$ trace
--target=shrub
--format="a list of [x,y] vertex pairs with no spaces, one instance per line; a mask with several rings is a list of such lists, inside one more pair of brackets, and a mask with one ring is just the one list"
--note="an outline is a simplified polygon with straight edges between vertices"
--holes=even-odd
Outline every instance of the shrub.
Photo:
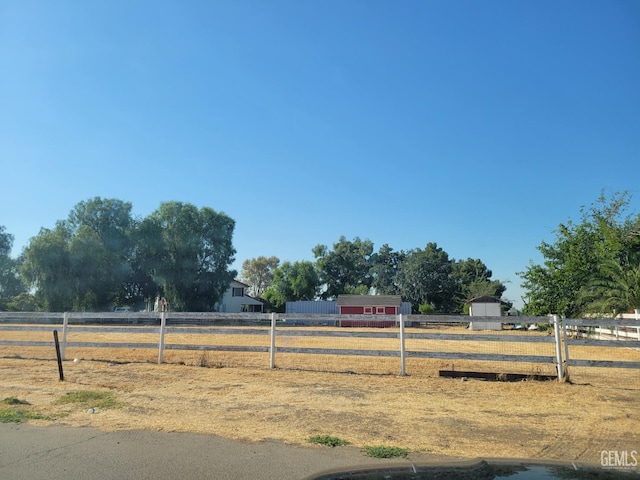
[[418,308],[420,314],[425,315],[430,315],[435,313],[435,308],[433,305],[429,304],[420,304]]

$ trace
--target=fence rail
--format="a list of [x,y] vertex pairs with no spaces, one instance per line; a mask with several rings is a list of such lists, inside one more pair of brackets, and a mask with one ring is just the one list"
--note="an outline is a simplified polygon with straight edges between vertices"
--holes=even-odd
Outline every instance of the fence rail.
[[[6,339],[3,332],[47,332],[58,326],[62,328],[61,356],[64,360],[67,348],[158,349],[158,363],[163,363],[164,351],[202,351],[268,353],[270,367],[275,368],[277,354],[337,355],[400,358],[400,375],[406,375],[406,359],[430,359],[542,364],[553,365],[559,378],[563,378],[566,366],[625,368],[640,369],[640,361],[605,360],[594,358],[574,358],[575,347],[630,347],[630,341],[575,338],[575,332],[594,327],[620,328],[625,327],[640,328],[640,320],[586,319],[559,319],[555,317],[501,317],[501,322],[514,321],[520,324],[546,323],[553,326],[555,334],[542,336],[529,334],[526,330],[489,333],[476,331],[463,333],[425,333],[412,329],[406,332],[406,327],[419,325],[428,329],[438,325],[466,325],[472,321],[476,325],[496,321],[496,317],[389,315],[266,314],[252,313],[243,314],[176,312],[114,312],[96,313],[0,312],[0,346],[21,347],[52,347],[53,341]],[[287,345],[285,338],[317,340],[321,339],[369,339],[373,348],[352,347],[341,348],[307,345]],[[157,335],[157,342],[71,341],[67,337],[79,334],[125,334],[129,341],[136,334]],[[447,342],[461,343],[507,345],[499,354],[457,350],[451,351],[439,348]],[[368,326],[392,324],[396,326],[382,330],[345,328],[341,330],[331,329],[326,325],[340,325],[343,320],[366,322]],[[166,335],[197,335],[212,339],[218,343],[165,343]],[[265,339],[252,346],[248,340],[239,345],[225,344],[219,340],[225,336],[252,336]],[[530,345],[529,351],[522,353],[513,345]],[[548,354],[538,351],[545,343],[550,346]],[[87,324],[108,322],[109,326],[96,326]],[[155,323],[155,326],[141,326],[140,323]],[[303,328],[291,328],[301,324],[309,325]]]
[[564,357],[566,366],[612,368],[623,368],[640,369],[640,362],[633,361],[582,359],[577,359],[570,356],[572,346],[586,346],[603,348],[620,347],[632,347],[636,344],[640,352],[640,333],[638,335],[635,341],[627,337],[623,340],[606,340],[589,338],[595,332],[600,333],[608,329],[611,335],[623,328],[634,328],[640,332],[640,321],[631,319],[563,319]]

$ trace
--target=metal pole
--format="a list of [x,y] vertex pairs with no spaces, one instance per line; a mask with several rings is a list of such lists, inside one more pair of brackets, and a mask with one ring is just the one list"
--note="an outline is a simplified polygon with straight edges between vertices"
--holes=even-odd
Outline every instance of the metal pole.
[[61,356],[62,360],[65,360],[66,351],[67,337],[68,318],[69,316],[68,312],[64,312],[63,319],[63,330],[62,339]]
[[554,326],[554,330],[556,349],[556,356],[557,368],[558,380],[561,381],[564,379],[564,375],[562,362],[561,347],[561,341],[558,315],[554,315],[553,318]]
[[275,341],[276,337],[276,313],[272,311],[271,316],[270,342],[270,368],[273,369],[275,368],[275,355],[276,345]]
[[[634,309],[636,322],[637,321],[640,319],[640,309]],[[636,327],[638,339],[639,342],[640,340],[640,327]]]
[[404,314],[399,314],[400,322],[400,347],[401,369],[401,376],[406,376],[406,361],[405,340],[405,332],[404,328],[405,324],[404,319]]
[[161,315],[160,334],[159,345],[158,364],[162,364],[163,362],[164,339],[165,334],[166,320],[166,313],[163,309]]
[[60,348],[58,337],[58,331],[54,329],[53,333],[57,359],[58,368],[59,372],[59,379],[60,381],[64,381],[64,377]]

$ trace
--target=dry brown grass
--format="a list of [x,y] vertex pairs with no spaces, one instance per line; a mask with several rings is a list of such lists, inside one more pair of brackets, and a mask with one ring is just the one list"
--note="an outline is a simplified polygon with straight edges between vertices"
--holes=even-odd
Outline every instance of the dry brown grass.
[[[537,457],[598,463],[601,450],[637,450],[640,446],[640,371],[627,369],[571,369],[573,384],[531,381],[514,383],[437,378],[437,369],[451,367],[451,362],[425,359],[408,359],[408,377],[399,377],[399,358],[388,358],[279,354],[276,358],[278,368],[269,370],[269,353],[204,352],[169,350],[164,353],[167,364],[157,366],[157,349],[68,349],[64,382],[58,382],[54,351],[38,348],[0,347],[0,398],[15,397],[29,401],[37,410],[55,417],[52,421],[34,420],[39,426],[53,423],[74,426],[91,426],[106,430],[139,429],[208,433],[247,441],[271,439],[302,445],[312,435],[334,435],[357,446],[387,444],[427,453],[465,457]],[[113,392],[120,407],[89,416],[84,409],[61,411],[54,401],[69,391],[92,390]],[[208,338],[173,334],[167,336],[166,343],[254,344],[268,346],[268,336],[212,336]],[[639,359],[640,351],[630,348],[597,350],[600,357]],[[123,341],[122,334],[86,334],[72,334],[69,341]],[[454,368],[494,371],[498,364],[455,362]],[[313,345],[344,349],[344,339],[309,338]],[[552,344],[528,344],[529,354],[546,355]],[[147,334],[125,339],[132,342],[157,342],[157,335]],[[500,343],[480,347],[456,341],[457,348],[496,348]],[[25,332],[3,332],[3,339],[11,337],[25,339]],[[302,337],[284,337],[292,346],[301,346]],[[394,348],[396,339],[378,340],[384,348]],[[371,340],[355,340],[363,348],[371,348]],[[51,333],[43,332],[41,340],[50,340]],[[503,364],[499,367],[510,372],[515,370]],[[451,348],[442,341],[440,350]],[[8,358],[18,354],[25,358]]]

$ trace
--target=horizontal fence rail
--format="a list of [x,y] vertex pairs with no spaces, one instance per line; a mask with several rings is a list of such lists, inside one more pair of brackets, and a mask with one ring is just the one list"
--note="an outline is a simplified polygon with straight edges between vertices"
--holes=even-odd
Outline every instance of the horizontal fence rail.
[[[588,335],[596,328],[612,331],[640,331],[640,320],[588,319],[559,319],[555,317],[478,317],[447,315],[362,315],[227,313],[161,312],[73,312],[61,313],[39,312],[0,312],[0,346],[23,347],[52,347],[54,341],[7,339],[3,332],[49,332],[58,328],[62,329],[61,355],[64,360],[67,348],[158,349],[158,363],[163,363],[164,351],[183,351],[268,353],[270,368],[276,367],[276,354],[335,355],[400,358],[400,375],[406,375],[406,359],[466,360],[470,361],[543,364],[554,365],[559,378],[564,378],[564,366],[586,367],[640,368],[640,361],[623,361],[577,358],[573,355],[575,347],[630,347],[631,340],[596,339]],[[368,339],[372,348],[333,348],[287,344],[286,338],[303,341],[303,337],[319,339]],[[447,342],[466,342],[498,346],[502,341],[507,345],[501,353],[450,351],[439,347]],[[73,341],[67,337],[80,334],[115,334],[124,336],[128,341]],[[198,340],[210,339],[212,343],[165,343],[166,335],[199,335]],[[428,329],[440,326],[467,326],[472,321],[475,330],[464,333],[431,333]],[[518,324],[519,330],[488,332],[475,329],[483,323]],[[547,335],[531,335],[522,327],[530,324],[550,324],[554,333]],[[253,336],[255,344],[230,345],[221,340],[227,336]],[[131,342],[131,337],[138,334],[157,335],[157,341]],[[367,327],[337,329],[344,321],[357,322]],[[536,345],[548,344],[555,354],[538,354]],[[521,353],[513,345],[530,345],[531,352]],[[376,325],[388,327],[373,330]],[[407,331],[405,327],[418,327]]]
[[[629,348],[637,348],[640,352],[640,320],[626,319],[563,319],[564,357],[566,366],[613,368],[623,368],[640,369],[640,361],[632,361],[585,359],[577,359],[570,356],[572,347],[579,346],[585,346],[605,348],[616,348],[620,347]],[[618,340],[606,340],[593,338],[595,334],[602,335],[603,332],[608,332],[609,336],[615,336],[618,331]],[[626,332],[634,329],[637,333],[635,338],[628,336],[620,337],[619,333],[622,328]]]

